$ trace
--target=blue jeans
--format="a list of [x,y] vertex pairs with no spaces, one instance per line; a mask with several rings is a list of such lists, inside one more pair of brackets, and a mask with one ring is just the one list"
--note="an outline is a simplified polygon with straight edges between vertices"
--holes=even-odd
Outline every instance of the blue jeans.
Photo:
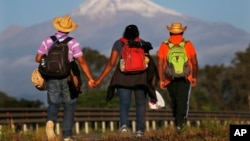
[[144,132],[145,128],[145,122],[146,104],[146,90],[143,89],[145,88],[126,89],[124,88],[117,88],[117,90],[120,100],[120,126],[127,125],[125,126],[129,127],[129,118],[128,120],[130,106],[131,102],[131,98],[132,92],[134,92],[136,108],[136,130],[139,131],[139,130],[143,132]]
[[47,100],[49,107],[48,105],[47,112],[47,120],[51,120],[55,123],[57,122],[58,112],[61,105],[63,105],[64,110],[64,114],[62,126],[63,134],[64,137],[71,136],[72,136],[73,132],[72,129],[74,125],[74,114],[76,106],[77,98],[71,99],[67,78],[63,79],[49,79],[47,82],[48,91],[47,92]]

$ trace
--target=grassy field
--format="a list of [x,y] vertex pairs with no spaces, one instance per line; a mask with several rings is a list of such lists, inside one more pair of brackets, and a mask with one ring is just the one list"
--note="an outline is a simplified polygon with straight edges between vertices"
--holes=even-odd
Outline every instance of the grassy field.
[[[166,127],[155,130],[150,131],[146,131],[143,137],[139,138],[136,138],[132,132],[126,133],[127,134],[122,134],[117,131],[113,132],[99,133],[95,133],[89,134],[87,135],[83,133],[76,136],[77,141],[229,141],[229,128],[230,124],[221,124],[217,122],[212,122],[206,121],[208,122],[204,122],[198,127],[185,127],[185,129],[181,132],[176,132],[175,128],[171,126]],[[0,134],[0,141],[46,141],[45,129],[39,129],[39,131],[30,131],[24,132],[26,133],[20,132],[16,133],[11,129],[7,127],[3,127]],[[61,137],[59,135],[58,137],[58,141],[61,141]]]

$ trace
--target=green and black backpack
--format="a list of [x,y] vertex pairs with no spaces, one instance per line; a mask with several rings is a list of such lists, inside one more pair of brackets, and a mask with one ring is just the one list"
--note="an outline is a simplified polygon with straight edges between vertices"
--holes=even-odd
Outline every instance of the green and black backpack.
[[168,45],[169,49],[169,51],[167,55],[167,65],[165,70],[165,74],[169,77],[172,78],[187,77],[190,73],[190,67],[188,64],[188,58],[186,53],[185,46],[188,41],[189,40],[184,40],[177,44],[174,44],[169,41],[170,40],[165,40],[164,43]]

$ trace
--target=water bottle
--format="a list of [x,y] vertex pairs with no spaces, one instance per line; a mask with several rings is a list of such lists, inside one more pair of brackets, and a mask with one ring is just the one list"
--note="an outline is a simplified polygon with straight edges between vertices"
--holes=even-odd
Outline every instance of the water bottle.
[[123,73],[125,69],[125,60],[124,59],[120,59],[120,69]]
[[44,58],[42,58],[41,61],[41,66],[44,68],[46,68],[46,63]]
[[44,74],[45,76],[46,72],[46,63],[45,58],[42,58],[40,64],[39,69],[40,67],[40,73]]

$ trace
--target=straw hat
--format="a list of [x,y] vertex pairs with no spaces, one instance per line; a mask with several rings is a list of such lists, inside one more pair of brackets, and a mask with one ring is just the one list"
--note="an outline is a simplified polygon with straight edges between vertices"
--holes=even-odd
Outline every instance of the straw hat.
[[77,28],[77,24],[74,22],[70,16],[65,16],[63,17],[55,17],[53,20],[53,24],[54,28],[58,30],[58,31],[65,32],[71,32]]
[[182,24],[177,22],[174,23],[173,24],[172,22],[171,27],[167,26],[168,31],[171,33],[177,34],[180,33],[184,32],[187,28],[187,26],[183,27],[182,28]]

